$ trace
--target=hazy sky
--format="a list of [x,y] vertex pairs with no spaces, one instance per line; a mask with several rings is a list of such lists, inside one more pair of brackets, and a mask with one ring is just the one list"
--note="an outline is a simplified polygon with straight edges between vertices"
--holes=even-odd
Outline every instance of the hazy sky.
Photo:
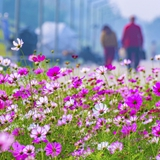
[[141,19],[147,21],[151,21],[155,19],[156,17],[160,17],[160,0],[110,0],[111,4],[116,8],[118,8],[122,16],[128,18],[129,16],[134,14],[135,15]]

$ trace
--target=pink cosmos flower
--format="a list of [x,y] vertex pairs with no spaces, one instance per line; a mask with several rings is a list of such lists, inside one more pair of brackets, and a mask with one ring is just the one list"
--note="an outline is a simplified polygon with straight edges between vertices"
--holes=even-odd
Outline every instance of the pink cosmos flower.
[[109,150],[111,154],[113,154],[117,151],[122,151],[123,147],[123,144],[121,142],[115,141],[117,142],[114,142],[108,146],[108,150]]
[[7,151],[10,147],[14,141],[14,136],[13,135],[8,133],[9,132],[0,132],[0,153],[3,152]]
[[42,141],[44,142],[48,142],[46,139],[46,135],[50,129],[50,125],[44,125],[43,127],[39,126],[36,126],[32,128],[30,136],[32,138],[34,138],[33,142],[36,143],[38,143]]
[[44,70],[40,68],[38,68],[34,70],[35,75],[36,74],[40,74],[44,72]]
[[8,79],[8,74],[5,75],[1,74],[0,75],[0,84],[6,83]]
[[46,135],[48,131],[43,127],[39,127],[41,126],[37,127],[33,129],[32,130],[30,136],[32,138],[34,138],[33,142],[36,143],[38,143],[42,141],[46,141]]
[[58,156],[61,152],[62,148],[61,144],[57,142],[51,143],[50,142],[48,143],[47,144],[44,150],[46,151],[46,155],[48,156],[52,156],[52,158]]
[[57,125],[59,126],[64,125],[72,121],[72,115],[70,114],[66,115],[63,115],[61,119],[59,121],[58,119],[58,124]]
[[9,123],[13,121],[13,115],[11,114],[4,114],[0,116],[0,123],[2,124]]
[[160,96],[160,82],[156,82],[156,83],[153,87],[153,92],[156,96]]
[[155,106],[158,108],[160,108],[160,101],[156,102]]
[[145,67],[141,66],[138,66],[137,69],[138,72],[145,72]]
[[35,54],[29,56],[29,60],[33,62],[40,62],[44,61],[46,57],[43,55],[33,55]]
[[124,74],[122,75],[119,77],[118,77],[117,81],[122,84],[124,83],[125,77],[127,75]]
[[160,155],[159,153],[156,157],[156,160],[160,160]]
[[26,148],[23,149],[23,153],[27,155],[28,156],[35,156],[35,147],[32,145],[28,145],[24,147]]

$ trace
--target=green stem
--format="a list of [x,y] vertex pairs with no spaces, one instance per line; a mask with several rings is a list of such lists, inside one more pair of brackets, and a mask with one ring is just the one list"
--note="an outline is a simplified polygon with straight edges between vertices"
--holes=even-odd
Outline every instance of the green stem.
[[20,50],[22,54],[23,59],[26,66],[27,66],[27,62],[26,62],[24,53],[20,48]]
[[41,144],[41,160],[44,160],[43,150],[42,143]]

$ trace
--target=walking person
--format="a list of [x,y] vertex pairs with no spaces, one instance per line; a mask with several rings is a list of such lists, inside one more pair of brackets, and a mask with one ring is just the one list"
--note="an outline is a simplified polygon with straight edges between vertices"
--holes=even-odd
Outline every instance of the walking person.
[[105,64],[106,66],[111,65],[114,59],[116,50],[117,48],[117,38],[115,32],[114,34],[114,30],[113,32],[110,27],[106,25],[107,26],[104,26],[102,30],[100,40],[101,38],[101,44],[104,50],[105,60]]
[[131,60],[131,64],[128,65],[128,69],[133,68],[136,70],[138,65],[139,65],[140,59],[140,54],[142,50],[143,42],[143,38],[140,26],[136,24],[135,23],[135,18],[133,15],[130,19],[130,23],[125,26],[124,29],[122,39],[122,44],[123,46],[126,50],[127,54],[127,58]]

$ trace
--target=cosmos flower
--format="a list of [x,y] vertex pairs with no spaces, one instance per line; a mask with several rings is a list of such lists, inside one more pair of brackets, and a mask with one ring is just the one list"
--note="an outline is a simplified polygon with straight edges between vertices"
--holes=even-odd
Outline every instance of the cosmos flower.
[[43,55],[34,55],[32,58],[33,62],[40,62],[44,61],[46,57]]
[[26,68],[19,68],[18,70],[18,74],[22,76],[24,76],[28,74],[29,72],[30,71]]
[[157,137],[160,137],[160,122],[158,125],[153,127],[152,130],[152,134]]
[[125,59],[120,63],[122,66],[127,65],[131,63],[131,60],[127,59]]
[[108,150],[109,150],[111,154],[113,154],[117,151],[122,151],[123,147],[123,144],[121,142],[115,141],[117,142],[114,142],[108,146]]
[[90,68],[84,67],[79,71],[82,73],[86,73],[90,71]]
[[3,58],[2,65],[6,67],[10,65],[11,61],[10,59],[6,58],[4,60]]
[[97,73],[101,75],[103,75],[107,72],[107,68],[104,66],[99,66],[96,70]]
[[49,130],[47,130],[43,127],[39,127],[41,126],[34,128],[33,128],[30,135],[31,138],[34,138],[34,142],[33,140],[34,143],[38,143],[42,141],[46,141],[46,135],[48,131]]
[[7,151],[10,147],[14,141],[14,136],[13,135],[8,133],[9,132],[0,132],[0,153],[3,152]]
[[130,134],[132,132],[136,132],[137,126],[137,125],[138,124],[134,123],[131,125],[125,125],[123,126],[121,132],[124,134],[122,135],[126,135],[125,136]]
[[136,94],[128,96],[125,103],[131,108],[137,110],[139,110],[141,106],[143,101],[141,96],[139,94]]
[[154,56],[155,60],[160,60],[160,53],[159,55],[155,55],[155,58]]
[[[18,51],[22,46],[25,43],[22,41],[22,39],[17,38],[17,42],[13,41],[13,45],[15,46],[11,48],[11,50],[15,50],[16,51]],[[17,43],[18,42],[18,43]]]
[[60,67],[56,66],[53,67],[49,69],[48,69],[47,73],[46,73],[48,77],[52,79],[56,79],[59,78],[60,71]]
[[108,147],[109,143],[107,142],[102,142],[98,144],[97,149],[100,150],[101,150]]
[[38,68],[34,70],[34,73],[38,75],[39,74],[43,73],[45,71],[43,69],[39,68]]
[[62,148],[61,144],[57,142],[51,143],[50,142],[48,143],[47,144],[44,150],[46,151],[46,155],[48,156],[52,156],[52,158],[58,156],[61,152]]
[[23,150],[25,147],[25,145],[22,145],[17,141],[13,143],[12,146],[13,150],[10,150],[11,154],[12,152],[13,158],[14,156],[16,160],[24,159],[28,156],[25,154],[24,154]]
[[154,86],[153,87],[153,92],[156,96],[160,96],[160,82],[156,82]]
[[106,66],[107,69],[111,71],[111,70],[115,70],[116,68],[116,66],[114,66],[111,64],[110,64]]
[[28,156],[32,156],[30,155],[34,156],[35,154],[35,147],[32,145],[28,145],[24,147],[26,148],[23,149],[23,153],[27,155]]
[[98,103],[98,105],[97,103],[93,109],[93,115],[98,115],[96,116],[100,115],[105,114],[109,109],[108,110],[107,105],[100,103]]
[[5,104],[3,100],[0,99],[0,110],[4,109],[5,108]]

